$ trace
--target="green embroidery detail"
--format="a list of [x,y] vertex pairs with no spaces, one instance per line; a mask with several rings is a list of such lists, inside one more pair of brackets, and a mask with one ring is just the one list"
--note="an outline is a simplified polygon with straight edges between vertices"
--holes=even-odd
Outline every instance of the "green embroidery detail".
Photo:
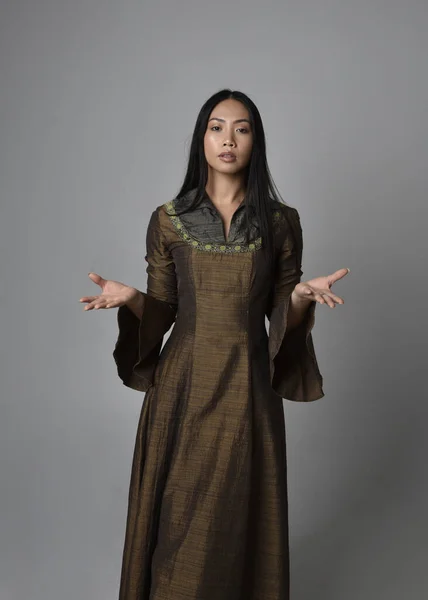
[[177,216],[175,212],[174,201],[167,201],[164,205],[166,211],[171,221],[182,239],[190,243],[195,248],[199,250],[226,253],[245,252],[254,251],[262,246],[262,239],[261,236],[248,245],[239,245],[210,243],[206,244],[193,237],[186,229],[179,216]]

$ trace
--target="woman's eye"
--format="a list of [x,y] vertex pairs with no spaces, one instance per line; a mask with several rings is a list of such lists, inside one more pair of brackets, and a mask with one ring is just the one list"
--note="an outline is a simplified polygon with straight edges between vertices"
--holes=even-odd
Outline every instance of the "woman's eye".
[[[249,133],[249,130],[247,128],[243,127],[244,128],[238,128],[238,131],[245,133]],[[220,126],[212,126],[211,129],[212,131],[219,130],[220,128]]]

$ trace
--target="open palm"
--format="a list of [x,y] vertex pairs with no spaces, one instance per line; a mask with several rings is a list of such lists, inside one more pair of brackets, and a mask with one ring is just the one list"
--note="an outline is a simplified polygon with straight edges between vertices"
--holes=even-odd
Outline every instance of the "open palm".
[[81,303],[86,303],[84,310],[89,310],[103,308],[110,308],[119,307],[131,301],[139,293],[136,289],[117,281],[107,280],[95,273],[88,273],[89,278],[101,288],[101,294],[79,298]]
[[298,296],[310,300],[314,300],[322,304],[328,304],[332,309],[338,304],[344,304],[344,300],[332,292],[331,288],[333,284],[348,274],[350,270],[346,268],[342,268],[331,274],[326,276],[322,276],[297,284],[293,292]]

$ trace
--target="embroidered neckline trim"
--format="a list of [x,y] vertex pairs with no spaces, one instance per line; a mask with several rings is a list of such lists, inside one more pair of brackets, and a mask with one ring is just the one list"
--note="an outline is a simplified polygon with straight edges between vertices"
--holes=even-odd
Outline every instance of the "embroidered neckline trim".
[[184,225],[179,216],[176,215],[174,201],[172,200],[164,204],[165,209],[171,221],[182,239],[196,249],[204,251],[226,253],[252,252],[262,247],[262,238],[258,237],[252,242],[248,244],[218,243],[203,243],[195,237],[191,235]]

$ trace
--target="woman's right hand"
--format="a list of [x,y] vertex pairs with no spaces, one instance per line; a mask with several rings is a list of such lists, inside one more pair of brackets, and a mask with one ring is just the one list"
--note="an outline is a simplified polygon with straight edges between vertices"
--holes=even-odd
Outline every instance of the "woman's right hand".
[[104,308],[113,308],[125,305],[134,305],[141,293],[136,289],[116,281],[108,280],[104,279],[99,275],[95,273],[88,273],[89,278],[101,288],[102,292],[98,295],[82,297],[79,301],[82,303],[86,303],[84,310],[88,310]]

